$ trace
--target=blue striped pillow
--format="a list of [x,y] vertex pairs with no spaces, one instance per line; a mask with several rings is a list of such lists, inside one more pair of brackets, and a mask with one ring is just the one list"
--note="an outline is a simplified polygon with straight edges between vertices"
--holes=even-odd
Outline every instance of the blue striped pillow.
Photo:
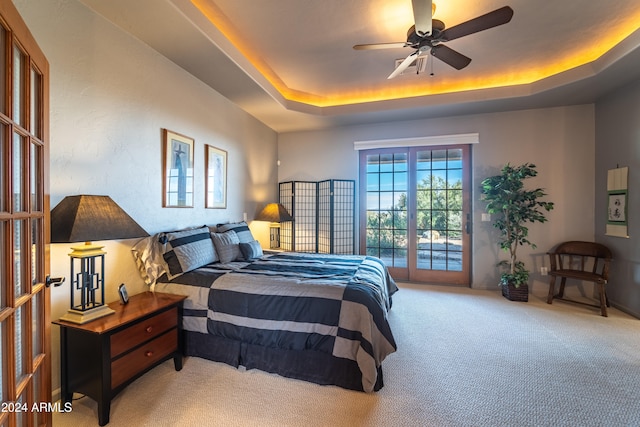
[[240,243],[249,243],[255,240],[246,222],[242,221],[241,222],[221,224],[217,224],[217,232],[223,233],[232,230],[238,235],[238,239]]
[[245,260],[247,261],[259,258],[263,256],[263,251],[258,241],[255,240],[249,243],[240,243],[240,249]]
[[168,278],[172,279],[184,273],[210,263],[216,262],[218,258],[213,245],[208,227],[205,227],[196,229],[166,233],[165,237],[166,241],[163,256],[165,262]]

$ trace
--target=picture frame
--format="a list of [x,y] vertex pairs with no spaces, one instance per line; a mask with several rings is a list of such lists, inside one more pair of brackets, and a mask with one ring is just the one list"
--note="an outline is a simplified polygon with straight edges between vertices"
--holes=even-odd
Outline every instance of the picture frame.
[[222,209],[226,208],[227,200],[227,151],[215,147],[207,144],[205,146],[205,208]]
[[627,225],[627,190],[615,190],[608,192],[608,203],[607,222],[610,224]]
[[194,195],[194,139],[178,133],[166,129],[162,129],[163,149],[163,207],[193,207]]
[[129,298],[126,286],[123,282],[118,288],[118,293],[120,298],[121,304],[126,304],[129,302]]

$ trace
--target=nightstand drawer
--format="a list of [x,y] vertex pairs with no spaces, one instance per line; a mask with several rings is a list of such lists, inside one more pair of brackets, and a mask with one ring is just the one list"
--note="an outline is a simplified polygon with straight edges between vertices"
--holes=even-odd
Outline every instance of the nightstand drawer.
[[177,307],[152,317],[112,335],[110,339],[111,341],[111,357],[113,358],[138,345],[159,335],[177,325],[178,318]]
[[111,384],[112,390],[138,373],[143,371],[166,356],[178,350],[178,334],[177,329],[174,329],[134,350],[130,353],[112,362],[111,366],[112,378]]

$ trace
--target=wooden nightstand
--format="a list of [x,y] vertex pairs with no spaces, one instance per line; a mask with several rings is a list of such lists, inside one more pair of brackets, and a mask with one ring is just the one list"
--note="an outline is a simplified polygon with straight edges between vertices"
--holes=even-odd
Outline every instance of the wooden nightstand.
[[61,377],[61,391],[63,403],[71,402],[74,391],[84,394],[98,402],[98,415],[100,427],[109,423],[110,405],[112,398],[129,384],[146,372],[173,357],[176,371],[182,370],[182,340],[181,325],[183,296],[159,293],[146,292],[131,297],[126,305],[115,302],[109,305],[116,313],[84,324],[76,324],[59,320],[52,322],[60,327]]

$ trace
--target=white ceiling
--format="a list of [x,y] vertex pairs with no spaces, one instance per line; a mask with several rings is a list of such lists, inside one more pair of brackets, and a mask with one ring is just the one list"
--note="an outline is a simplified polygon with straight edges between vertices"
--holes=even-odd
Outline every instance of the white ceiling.
[[447,46],[471,58],[471,65],[457,71],[436,58],[423,74],[409,73],[387,81],[397,59],[404,58],[413,51],[409,48],[363,51],[352,50],[354,44],[406,41],[406,31],[413,23],[410,0],[80,0],[95,11],[144,42],[204,82],[276,131],[284,132],[353,124],[360,124],[592,102],[604,93],[640,77],[640,10],[637,0],[572,0],[550,1],[514,0],[436,0],[435,17],[450,27],[506,5],[515,11],[510,23],[448,42]]

